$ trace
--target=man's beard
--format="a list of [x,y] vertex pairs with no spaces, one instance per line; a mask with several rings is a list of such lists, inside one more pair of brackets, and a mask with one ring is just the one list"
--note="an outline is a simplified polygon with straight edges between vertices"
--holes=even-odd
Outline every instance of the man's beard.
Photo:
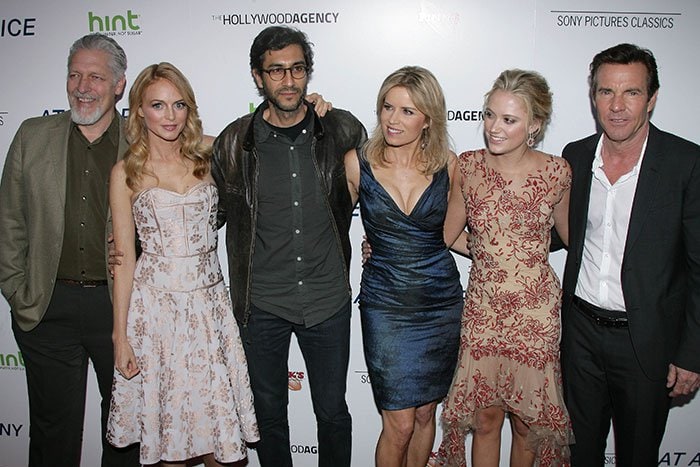
[[289,104],[284,104],[274,95],[270,93],[268,89],[263,89],[266,97],[270,103],[272,105],[279,110],[292,113],[298,110],[302,105],[307,92],[307,88],[305,85],[303,89],[295,86],[282,88],[277,90],[278,93],[287,90],[292,89],[296,91],[300,91],[298,95],[299,96],[296,101]]
[[[72,95],[68,102],[71,104],[71,118],[73,122],[79,125],[91,125],[96,123],[106,112],[98,105],[93,112],[86,112],[78,110],[80,97],[95,97],[88,95]],[[99,104],[99,97],[94,101]]]
[[103,114],[101,109],[96,109],[94,112],[86,114],[80,114],[75,111],[71,110],[71,117],[73,122],[79,125],[92,125],[99,121]]

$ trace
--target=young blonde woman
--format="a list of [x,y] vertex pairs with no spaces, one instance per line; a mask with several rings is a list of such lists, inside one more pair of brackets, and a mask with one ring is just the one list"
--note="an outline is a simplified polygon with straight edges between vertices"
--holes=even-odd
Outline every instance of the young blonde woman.
[[554,225],[563,242],[568,242],[568,210],[571,170],[566,160],[537,151],[534,147],[542,138],[551,115],[551,94],[545,80],[538,73],[519,70],[507,70],[500,75],[486,96],[484,110],[484,137],[488,148],[462,153],[459,158],[445,225],[445,238],[448,245],[469,225],[472,263],[462,319],[459,364],[441,416],[444,434],[439,454],[439,465],[466,467],[465,438],[470,431],[473,435],[472,460],[474,467],[497,467],[499,463],[501,431],[506,413],[510,416],[512,439],[510,465],[514,467],[562,465],[568,462],[568,445],[572,442],[570,422],[563,400],[559,355],[561,288],[548,260],[551,230]]
[[360,296],[360,307],[365,357],[376,402],[381,411],[382,429],[376,448],[375,460],[378,467],[426,467],[434,441],[436,404],[447,394],[457,359],[460,315],[463,303],[458,271],[443,239],[443,227],[455,158],[448,145],[445,102],[440,85],[429,70],[418,67],[404,67],[389,75],[381,86],[377,100],[378,123],[372,136],[359,155],[353,150],[346,155],[346,169],[350,191],[355,201],[359,198],[362,218],[367,238],[372,247],[372,255],[364,264]]
[[[120,264],[114,266],[114,316],[115,378],[108,428],[108,440],[117,447],[139,442],[142,464],[181,465],[194,457],[211,467],[237,461],[247,457],[246,442],[258,441],[258,434],[245,357],[217,257],[217,190],[209,171],[209,145],[204,139],[192,88],[180,71],[168,62],[149,66],[139,74],[130,91],[127,136],[130,147],[123,160],[115,164],[110,181],[110,205],[113,217],[115,249],[123,253]],[[136,231],[143,251],[137,261],[134,244]]]

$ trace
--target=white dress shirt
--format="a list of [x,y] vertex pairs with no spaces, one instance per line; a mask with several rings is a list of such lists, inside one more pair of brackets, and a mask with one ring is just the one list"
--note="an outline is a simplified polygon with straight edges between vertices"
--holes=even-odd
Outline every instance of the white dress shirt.
[[603,170],[602,147],[602,135],[596,149],[596,156],[592,165],[593,173],[581,266],[575,294],[584,300],[601,308],[620,311],[626,310],[621,281],[621,270],[632,206],[637,185],[640,167],[647,143],[645,139],[638,162],[630,171],[619,178],[615,183],[611,184]]

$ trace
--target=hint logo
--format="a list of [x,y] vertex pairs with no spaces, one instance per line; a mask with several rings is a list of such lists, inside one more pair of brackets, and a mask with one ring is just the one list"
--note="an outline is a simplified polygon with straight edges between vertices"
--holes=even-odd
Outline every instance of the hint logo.
[[90,32],[115,33],[123,32],[122,33],[137,31],[140,31],[140,26],[136,24],[136,20],[141,16],[133,13],[132,10],[127,10],[126,16],[120,15],[109,16],[109,15],[102,16],[96,15],[91,11],[88,12],[88,22]]
[[18,351],[16,354],[0,354],[0,368],[13,369],[24,369],[25,365],[22,356],[21,352]]

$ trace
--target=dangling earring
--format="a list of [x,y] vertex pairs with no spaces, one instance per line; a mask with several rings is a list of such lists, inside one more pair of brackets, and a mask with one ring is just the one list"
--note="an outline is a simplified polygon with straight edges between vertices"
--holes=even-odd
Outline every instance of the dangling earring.
[[428,142],[428,127],[424,128],[423,127],[421,138],[421,144],[420,146],[421,150],[425,150],[427,146]]
[[529,148],[533,147],[535,143],[535,137],[536,133],[535,132],[531,132],[528,134],[527,145]]

